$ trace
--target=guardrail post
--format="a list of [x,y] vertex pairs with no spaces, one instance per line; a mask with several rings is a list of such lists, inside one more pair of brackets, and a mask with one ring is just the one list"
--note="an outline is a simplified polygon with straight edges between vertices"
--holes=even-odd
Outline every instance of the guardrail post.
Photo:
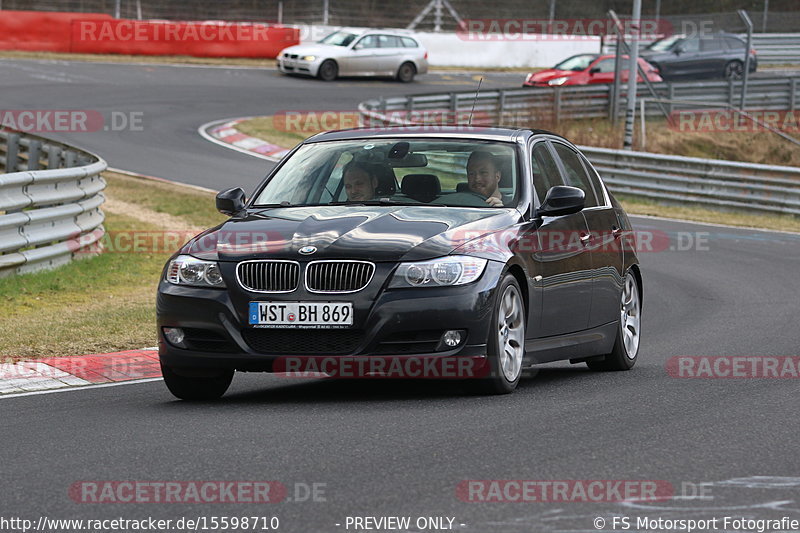
[[668,104],[668,112],[670,116],[672,115],[673,111],[673,107],[672,100],[674,100],[675,96],[674,91],[674,87],[672,83],[668,83],[667,86],[667,96],[670,101]]
[[797,78],[790,78],[790,90],[789,111],[795,111],[796,102],[797,84]]
[[727,100],[728,105],[733,106],[734,90],[734,81],[733,79],[729,79],[728,90],[728,102]]
[[555,121],[556,126],[560,123],[561,115],[561,103],[562,105],[561,96],[561,88],[557,86],[553,88],[554,92],[554,99]]
[[61,158],[61,148],[57,146],[51,145],[47,145],[46,150],[48,154],[48,169],[56,169],[60,168]]
[[67,150],[64,154],[64,163],[67,168],[76,166],[77,154],[71,150]]
[[504,120],[505,98],[506,97],[505,90],[500,89],[499,93],[498,106],[497,111],[498,115],[497,120],[497,125],[500,126],[504,125]]
[[6,164],[5,173],[12,173],[17,171],[19,159],[18,158],[20,135],[15,133],[9,133],[7,138],[6,159]]
[[39,160],[41,156],[42,143],[37,140],[31,140],[28,149],[28,159],[27,170],[40,170],[40,165]]

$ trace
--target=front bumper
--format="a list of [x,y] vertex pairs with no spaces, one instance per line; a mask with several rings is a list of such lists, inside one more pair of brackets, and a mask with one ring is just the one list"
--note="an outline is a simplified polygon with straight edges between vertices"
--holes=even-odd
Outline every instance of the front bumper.
[[[311,294],[300,288],[289,294],[268,294],[250,293],[241,288],[231,276],[225,277],[229,289],[223,290],[178,286],[162,280],[158,287],[157,312],[159,355],[163,364],[176,368],[229,368],[245,371],[262,371],[321,370],[322,362],[338,359],[354,364],[365,358],[402,361],[430,359],[467,358],[478,364],[486,361],[486,346],[494,303],[494,292],[503,268],[503,263],[490,261],[480,279],[468,285],[457,287],[409,289],[385,289],[395,265],[378,265],[378,272],[368,287],[354,294]],[[257,329],[247,325],[249,301],[352,301],[354,325],[347,329],[297,329],[293,328]],[[175,347],[163,335],[163,327],[177,327],[187,331],[187,348]],[[463,330],[466,336],[456,348],[447,348],[438,341],[445,330]],[[223,271],[235,268],[233,264],[223,264]]]
[[278,60],[278,67],[281,72],[287,74],[299,74],[303,75],[316,76],[322,59],[316,59],[313,61],[307,61],[299,59],[293,59],[281,57]]

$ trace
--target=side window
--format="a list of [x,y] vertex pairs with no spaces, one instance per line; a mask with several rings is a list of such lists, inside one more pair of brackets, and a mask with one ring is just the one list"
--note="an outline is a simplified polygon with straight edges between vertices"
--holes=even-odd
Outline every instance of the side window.
[[398,37],[386,35],[379,35],[379,48],[396,48],[403,47],[399,41]]
[[730,50],[734,50],[743,51],[746,45],[745,42],[733,37],[726,36],[724,39],[727,45]]
[[579,188],[585,192],[585,207],[599,206],[598,200],[587,173],[577,153],[567,146],[560,143],[553,143],[557,154],[562,162],[566,172],[565,179],[567,185]]
[[378,48],[378,35],[369,35],[364,37],[355,45],[355,49],[363,49]]
[[685,53],[694,53],[699,51],[699,38],[687,38],[682,41],[680,45]]
[[612,59],[605,59],[598,62],[591,68],[595,69],[599,69],[598,72],[603,73],[607,73],[614,72],[614,65],[615,61],[612,57]]
[[715,37],[708,37],[701,39],[700,43],[701,47],[701,51],[715,51],[724,50],[725,47],[722,41],[719,37],[713,36]]
[[531,161],[533,172],[533,184],[540,202],[543,202],[547,192],[552,186],[563,185],[557,165],[546,145],[544,142],[539,142],[533,147]]
[[402,42],[405,47],[410,48],[416,48],[419,46],[415,40],[409,37],[401,37]]
[[603,191],[603,187],[598,172],[585,157],[581,154],[580,158],[589,176],[590,182],[595,192],[598,199],[598,204],[603,205],[607,202]]

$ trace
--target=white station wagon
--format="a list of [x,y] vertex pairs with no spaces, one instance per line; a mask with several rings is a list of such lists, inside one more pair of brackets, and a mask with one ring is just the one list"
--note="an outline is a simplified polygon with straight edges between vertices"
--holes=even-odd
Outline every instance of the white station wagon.
[[427,50],[422,46],[417,38],[408,33],[395,30],[362,29],[358,30],[342,29],[327,36],[318,42],[297,45],[286,48],[279,53],[277,58],[280,71],[286,74],[297,74],[315,76],[326,81],[331,81],[340,76],[359,76],[392,77],[402,82],[411,82],[416,74],[424,74],[428,72]]

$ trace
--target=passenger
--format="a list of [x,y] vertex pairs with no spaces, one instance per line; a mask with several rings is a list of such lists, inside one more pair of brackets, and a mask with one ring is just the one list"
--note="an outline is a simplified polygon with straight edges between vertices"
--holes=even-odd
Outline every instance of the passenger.
[[502,195],[499,189],[499,182],[501,178],[501,173],[497,168],[494,157],[490,152],[483,150],[475,150],[470,156],[466,166],[468,185],[470,191],[486,197],[485,202],[491,206],[496,207],[502,207],[504,204]]
[[355,162],[350,162],[344,167],[343,176],[344,185],[349,201],[366,201],[374,199],[378,181],[377,177],[369,167],[361,163]]

